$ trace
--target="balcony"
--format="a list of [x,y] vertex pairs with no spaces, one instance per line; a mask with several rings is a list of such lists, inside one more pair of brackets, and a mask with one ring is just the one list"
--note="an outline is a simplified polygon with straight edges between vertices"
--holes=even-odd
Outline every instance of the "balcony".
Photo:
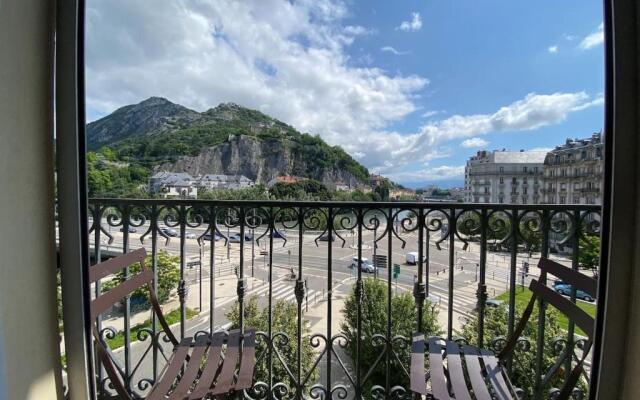
[[[90,248],[94,262],[142,247],[150,254],[148,261],[165,290],[163,313],[174,315],[172,329],[179,338],[244,327],[257,329],[257,364],[253,387],[242,394],[246,398],[272,398],[307,397],[372,398],[409,397],[409,353],[412,331],[417,330],[499,351],[515,326],[528,291],[523,288],[538,275],[536,262],[546,256],[577,269],[579,263],[568,254],[555,254],[558,243],[576,243],[582,235],[598,234],[600,212],[597,206],[474,205],[455,203],[365,203],[91,199],[90,204]],[[143,399],[165,364],[171,348],[141,296],[135,294],[96,323],[100,337],[112,346],[130,392]],[[583,351],[585,339],[571,322],[557,323],[555,314],[547,312],[533,318],[508,366],[513,382],[530,398],[544,398],[567,378],[557,366],[568,367]],[[103,369],[97,364],[96,381],[100,394],[114,395]],[[91,288],[95,297],[111,286],[107,277]],[[417,265],[407,263],[409,252],[419,252]],[[585,393],[589,383],[584,376],[576,393]],[[573,299],[586,305],[595,312],[595,304]]]

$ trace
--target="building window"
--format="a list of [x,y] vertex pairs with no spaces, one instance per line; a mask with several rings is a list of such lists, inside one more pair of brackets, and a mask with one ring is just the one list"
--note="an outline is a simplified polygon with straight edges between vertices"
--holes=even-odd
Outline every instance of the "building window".
[[512,184],[516,184],[517,182],[517,181],[516,177],[513,177],[512,180]]
[[538,167],[534,167],[534,173],[537,173],[538,171]]
[[504,199],[501,195],[498,199],[498,200],[501,205],[504,201]]
[[560,204],[565,204],[566,200],[565,196],[560,196]]
[[527,173],[525,172],[527,172],[527,168],[525,165],[523,168],[523,172]]
[[566,171],[563,167],[563,169],[561,169],[561,176],[564,177],[566,173]]
[[523,194],[527,195],[525,194],[527,194],[527,189],[525,186],[523,189]]
[[489,193],[489,188],[488,187],[484,187],[484,193],[487,194]]
[[580,200],[578,196],[574,196],[574,204],[579,204],[580,202]]
[[581,156],[581,157],[583,160],[587,158],[587,153],[586,151],[582,151]]
[[504,167],[499,167],[499,172],[502,173],[504,172]]
[[566,185],[565,183],[561,183],[560,186],[560,190],[566,190]]
[[499,179],[499,183],[502,184],[504,183],[504,177],[501,176]]
[[524,177],[523,179],[523,183],[526,184],[527,184],[527,177]]

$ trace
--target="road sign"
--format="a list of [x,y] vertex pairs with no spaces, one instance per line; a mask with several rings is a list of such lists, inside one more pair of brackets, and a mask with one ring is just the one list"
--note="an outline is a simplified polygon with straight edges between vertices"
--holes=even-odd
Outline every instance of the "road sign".
[[260,255],[261,255],[265,256],[269,254],[267,250],[262,250],[260,251]]
[[386,268],[387,264],[387,256],[383,255],[374,255],[373,259],[373,263],[376,268]]
[[400,265],[398,264],[394,264],[393,273],[393,278],[396,279],[397,279],[400,273]]

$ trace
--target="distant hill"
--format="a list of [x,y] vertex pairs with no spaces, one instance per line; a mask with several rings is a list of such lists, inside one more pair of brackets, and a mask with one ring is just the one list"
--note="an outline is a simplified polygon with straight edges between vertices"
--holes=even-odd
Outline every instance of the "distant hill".
[[319,137],[300,132],[288,125],[258,111],[249,109],[233,103],[225,103],[200,113],[159,97],[152,97],[137,104],[123,107],[103,118],[88,124],[86,129],[89,149],[93,151],[106,148],[112,165],[124,165],[137,167],[137,177],[142,167],[150,174],[157,170],[182,171],[194,174],[241,174],[262,184],[279,175],[294,175],[314,179],[329,185],[342,182],[356,186],[368,185],[369,171],[338,146],[330,146]]

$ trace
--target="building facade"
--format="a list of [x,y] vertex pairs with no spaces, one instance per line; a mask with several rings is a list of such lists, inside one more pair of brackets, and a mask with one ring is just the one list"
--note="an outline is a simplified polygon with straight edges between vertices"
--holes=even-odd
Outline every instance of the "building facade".
[[149,180],[149,192],[153,194],[161,194],[166,198],[178,197],[189,198],[197,198],[198,190],[233,189],[240,189],[253,187],[255,182],[248,178],[242,175],[219,175],[211,174],[201,175],[194,177],[187,173],[179,172],[180,173],[173,172],[161,171],[153,175]]
[[542,151],[480,151],[468,160],[465,169],[465,201],[475,203],[538,204],[542,202],[540,191],[542,184],[544,162],[546,153]]
[[603,158],[604,146],[600,133],[594,133],[591,137],[584,139],[567,139],[564,145],[558,146],[547,154],[544,163],[544,184],[541,189],[545,204],[602,204],[602,188],[604,163]]

